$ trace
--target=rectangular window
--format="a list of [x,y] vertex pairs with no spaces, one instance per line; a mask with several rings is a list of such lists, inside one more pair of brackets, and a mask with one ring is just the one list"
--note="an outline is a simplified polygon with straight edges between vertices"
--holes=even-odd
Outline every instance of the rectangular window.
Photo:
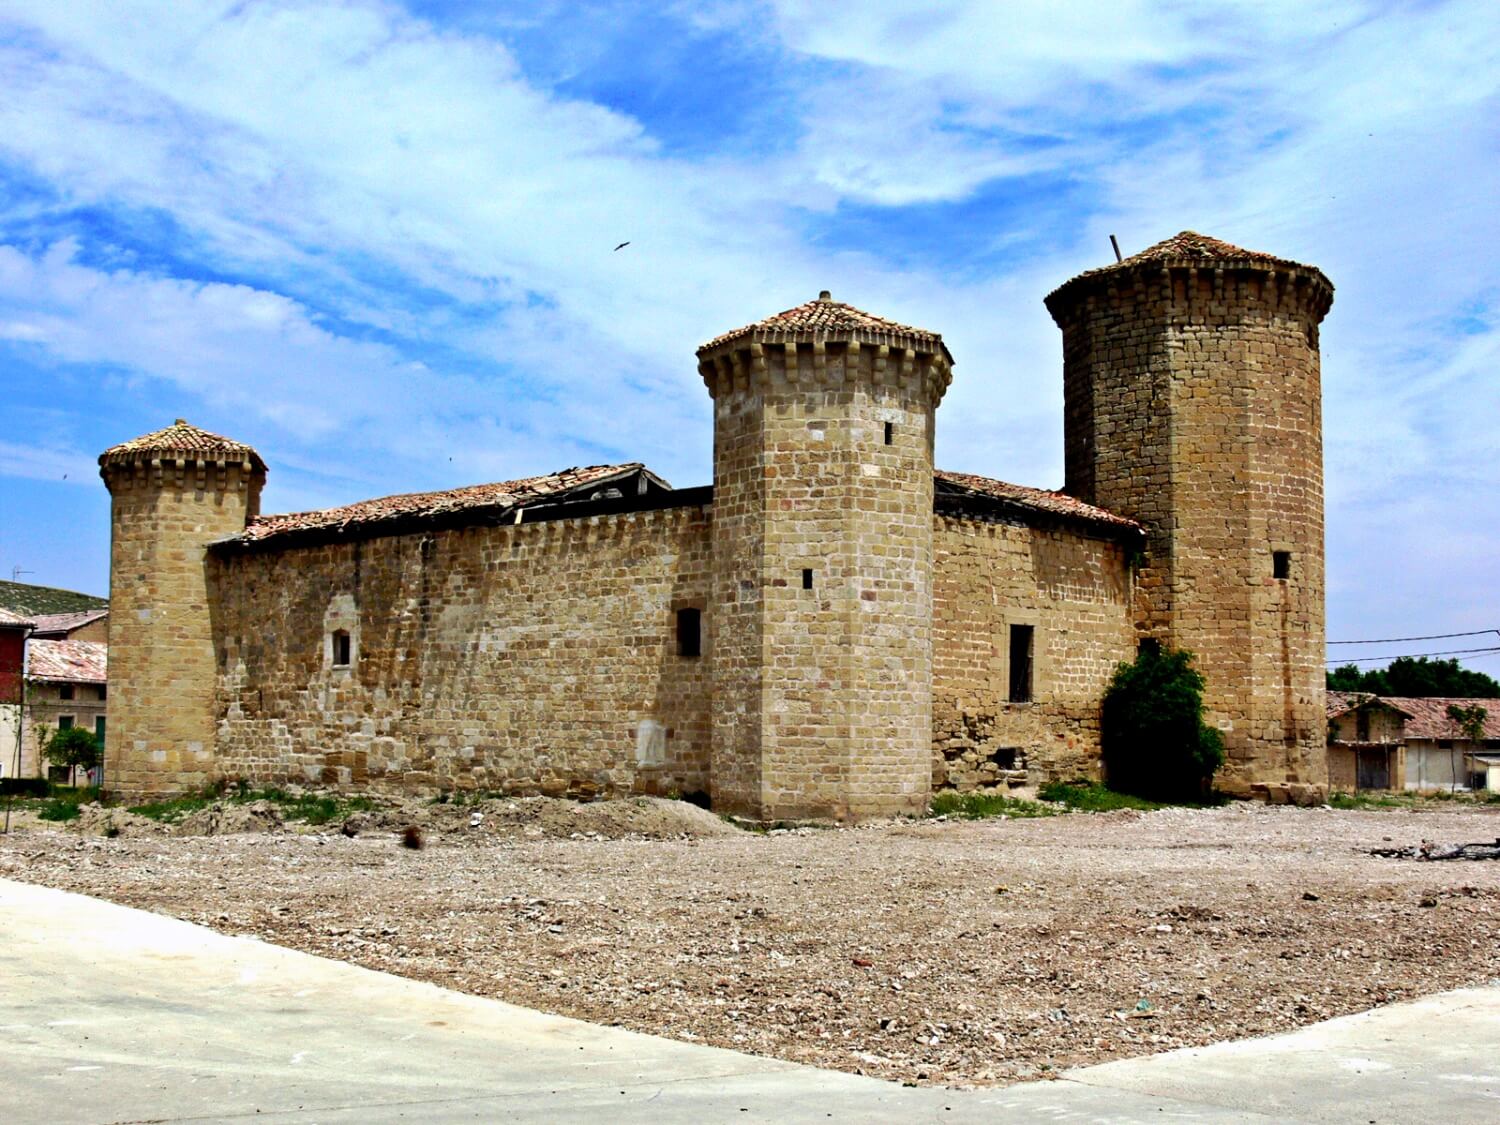
[[682,657],[697,657],[701,655],[701,611],[696,608],[683,608],[676,611],[676,628],[677,654]]
[[1273,551],[1273,577],[1282,580],[1289,579],[1290,575],[1291,555],[1290,551]]
[[58,729],[61,730],[71,729],[75,724],[75,717],[70,715],[63,715],[58,717]]
[[802,571],[802,589],[809,590],[813,589],[813,570],[805,567]]
[[106,734],[106,717],[100,716],[95,719],[95,736],[98,743],[102,746],[105,740]]
[[64,684],[59,686],[59,693],[58,698],[61,700],[73,700],[75,696],[74,684]]
[[101,701],[107,700],[107,685],[102,684],[97,686],[97,698]]
[[1029,625],[1011,625],[1009,635],[1010,667],[1009,698],[1010,702],[1028,702],[1032,701],[1033,675],[1033,649],[1034,627]]
[[893,444],[894,425],[891,421],[884,424],[884,444],[889,446]]
[[334,631],[332,638],[333,651],[332,656],[334,666],[348,666],[351,662],[352,651],[350,634],[344,630]]
[[1356,739],[1360,742],[1366,742],[1370,741],[1370,716],[1368,711],[1364,710],[1360,710],[1357,714],[1356,723]]

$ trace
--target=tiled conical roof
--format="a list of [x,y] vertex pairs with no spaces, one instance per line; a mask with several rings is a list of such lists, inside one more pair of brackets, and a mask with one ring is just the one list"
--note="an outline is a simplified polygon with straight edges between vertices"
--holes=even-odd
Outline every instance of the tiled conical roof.
[[1117,262],[1082,272],[1054,290],[1045,300],[1049,308],[1053,308],[1057,298],[1080,283],[1114,274],[1152,266],[1236,266],[1269,268],[1299,271],[1310,276],[1327,288],[1329,302],[1334,287],[1316,266],[1237,246],[1219,239],[1188,230],[1163,240]]
[[697,350],[699,355],[727,344],[750,339],[772,343],[810,342],[815,340],[848,339],[871,343],[910,347],[918,351],[941,352],[951,360],[940,334],[880,317],[843,302],[834,301],[828,291],[823,291],[818,298],[716,337]]
[[152,459],[174,455],[212,461],[248,461],[257,469],[265,471],[265,463],[251,446],[194,426],[178,418],[171,426],[116,445],[106,450],[98,459],[101,466]]

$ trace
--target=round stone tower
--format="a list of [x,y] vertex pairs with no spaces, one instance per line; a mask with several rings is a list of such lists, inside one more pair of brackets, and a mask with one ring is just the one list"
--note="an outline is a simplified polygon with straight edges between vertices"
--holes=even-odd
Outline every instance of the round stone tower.
[[713,677],[712,796],[716,809],[766,820],[819,817],[850,818],[922,812],[928,804],[931,773],[931,600],[934,412],[951,378],[952,359],[938,334],[894,323],[832,300],[826,291],[818,299],[719,337],[698,350],[699,367],[714,401],[713,599],[711,613]]
[[1121,262],[1074,277],[1045,301],[1064,337],[1066,491],[1083,500],[1142,521],[1149,539],[1137,576],[1137,621],[1142,636],[1194,652],[1206,682],[1208,720],[1223,730],[1228,758],[1218,784],[1233,793],[1256,783],[1326,783],[1324,692],[1324,562],[1319,325],[1332,303],[1333,286],[1317,268],[1241,248],[1185,231]]
[[105,785],[109,792],[133,799],[181,793],[214,779],[215,689],[216,664],[212,633],[206,547],[211,541],[241,532],[257,513],[267,467],[252,447],[196,428],[179,419],[170,427],[112,447],[99,457],[100,473],[113,498],[109,638],[109,715],[105,752]]

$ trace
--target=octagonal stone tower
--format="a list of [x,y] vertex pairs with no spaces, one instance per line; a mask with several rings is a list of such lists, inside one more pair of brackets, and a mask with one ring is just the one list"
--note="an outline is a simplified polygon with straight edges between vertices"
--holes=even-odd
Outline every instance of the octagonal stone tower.
[[934,412],[951,378],[952,359],[938,334],[888,321],[835,301],[825,291],[817,299],[717,338],[698,350],[699,368],[714,400],[712,799],[717,810],[763,819],[854,818],[924,811],[930,795],[931,757],[933,442]]
[[109,792],[132,800],[181,793],[214,780],[214,697],[216,664],[211,625],[206,546],[210,541],[241,532],[257,513],[267,467],[253,448],[176,420],[173,426],[112,447],[99,457],[100,473],[112,497],[110,612],[109,720],[105,751],[105,784]]
[[1228,759],[1217,783],[1230,792],[1246,792],[1254,782],[1326,784],[1324,693],[1324,560],[1319,325],[1332,303],[1333,286],[1319,269],[1185,231],[1122,261],[1075,277],[1047,297],[1046,305],[1064,334],[1066,492],[1146,524],[1149,539],[1136,584],[1140,634],[1194,652],[1206,681],[1208,720],[1223,729]]

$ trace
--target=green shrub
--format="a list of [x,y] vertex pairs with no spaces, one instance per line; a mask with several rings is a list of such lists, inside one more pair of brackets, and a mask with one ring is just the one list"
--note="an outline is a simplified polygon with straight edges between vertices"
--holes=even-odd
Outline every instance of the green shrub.
[[1041,787],[1038,794],[1042,800],[1064,804],[1070,809],[1082,811],[1110,811],[1122,809],[1153,810],[1162,807],[1157,803],[1113,790],[1099,784],[1087,781],[1051,782]]
[[76,726],[56,729],[46,743],[42,751],[43,757],[54,766],[68,768],[71,775],[74,770],[90,770],[99,763],[99,748],[97,740],[90,731]]
[[63,798],[53,798],[44,802],[38,812],[39,819],[46,821],[60,822],[73,820],[78,818],[80,814],[79,803]]
[[1155,801],[1201,801],[1209,796],[1212,775],[1222,763],[1224,755],[1222,734],[1202,721],[1204,677],[1192,667],[1193,655],[1188,652],[1144,644],[1133,663],[1117,665],[1103,699],[1101,740],[1110,788]]

